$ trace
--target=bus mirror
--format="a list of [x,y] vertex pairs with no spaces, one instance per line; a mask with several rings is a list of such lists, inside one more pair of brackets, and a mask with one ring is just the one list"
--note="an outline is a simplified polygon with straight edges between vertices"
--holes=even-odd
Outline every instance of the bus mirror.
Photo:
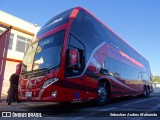
[[105,75],[109,75],[109,71],[105,69],[101,68],[100,71],[100,73]]
[[69,52],[69,67],[75,67],[78,63],[78,58],[79,60],[78,56],[78,52],[79,51],[75,50],[70,49]]

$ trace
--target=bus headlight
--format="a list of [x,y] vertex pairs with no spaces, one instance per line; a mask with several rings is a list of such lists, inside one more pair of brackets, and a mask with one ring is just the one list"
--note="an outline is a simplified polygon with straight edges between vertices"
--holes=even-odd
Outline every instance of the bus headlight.
[[54,78],[50,79],[44,82],[43,86],[41,87],[44,88],[45,88],[57,81],[60,79],[57,78]]

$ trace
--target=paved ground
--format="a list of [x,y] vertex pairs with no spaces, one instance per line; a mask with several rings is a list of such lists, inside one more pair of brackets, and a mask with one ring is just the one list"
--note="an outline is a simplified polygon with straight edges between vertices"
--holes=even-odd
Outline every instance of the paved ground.
[[[98,107],[94,105],[94,104],[90,102],[80,103],[74,103],[66,105],[62,105],[53,103],[39,103],[35,102],[33,103],[28,102],[16,103],[12,103],[12,105],[8,106],[5,100],[6,96],[2,94],[2,101],[0,104],[0,111],[4,112],[17,111],[17,113],[21,113],[21,115],[27,112],[35,113],[41,113],[42,117],[43,118],[33,118],[36,119],[46,119],[63,120],[70,119],[74,120],[93,119],[98,120],[96,119],[122,120],[148,120],[152,119],[154,120],[158,120],[160,119],[160,93],[155,93],[150,96],[151,97],[145,98],[131,97],[127,97],[119,99],[114,99],[113,102],[108,105]],[[0,118],[0,120],[3,119],[5,118]],[[159,117],[156,117],[156,115],[159,116]],[[120,115],[120,117],[116,116]],[[21,118],[17,118],[15,119],[19,119]],[[28,118],[23,118],[26,119]]]

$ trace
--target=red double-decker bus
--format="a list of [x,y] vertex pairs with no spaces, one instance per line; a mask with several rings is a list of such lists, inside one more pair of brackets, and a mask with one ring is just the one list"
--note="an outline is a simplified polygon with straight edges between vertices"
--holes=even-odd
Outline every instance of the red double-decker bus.
[[80,7],[77,7],[66,11],[50,19],[40,30],[37,34],[36,39],[30,46],[24,57],[20,79],[19,84],[19,99],[22,100],[39,101],[58,102],[62,102],[85,101],[91,100],[95,101],[99,104],[103,104],[109,102],[111,98],[126,96],[138,95],[149,96],[152,91],[152,88],[150,84],[151,80],[151,73],[149,63],[146,59],[137,52],[117,35],[109,29],[106,25],[101,22],[94,16],[86,10]]

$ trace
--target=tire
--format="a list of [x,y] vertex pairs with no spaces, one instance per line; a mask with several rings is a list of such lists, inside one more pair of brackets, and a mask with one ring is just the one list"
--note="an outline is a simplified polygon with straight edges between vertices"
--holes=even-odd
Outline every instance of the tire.
[[150,96],[151,92],[149,87],[148,90],[148,96]]
[[103,83],[103,85],[99,85],[98,90],[98,99],[96,101],[98,106],[99,105],[106,105],[104,104],[109,103],[110,99],[109,90]]
[[150,96],[150,92],[148,88],[149,87],[144,87],[144,97],[149,97]]

